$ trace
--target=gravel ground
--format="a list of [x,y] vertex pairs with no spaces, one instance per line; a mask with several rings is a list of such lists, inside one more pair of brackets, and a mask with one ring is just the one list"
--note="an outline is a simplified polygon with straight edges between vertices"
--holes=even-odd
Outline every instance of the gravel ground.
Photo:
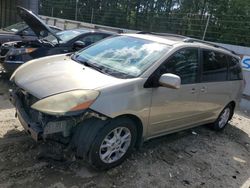
[[9,103],[7,94],[8,86],[5,81],[0,80],[0,188],[9,187],[41,187],[60,188],[103,187],[169,187],[173,188],[188,187],[229,187],[250,188],[250,121],[249,116],[240,112],[236,114],[226,129],[221,133],[214,132],[204,126],[155,139],[145,143],[140,151],[135,151],[133,155],[120,166],[109,171],[105,172],[97,172],[90,168],[84,162],[76,158],[64,147],[55,143],[36,143],[24,133],[23,129],[14,116],[15,112],[13,106]]

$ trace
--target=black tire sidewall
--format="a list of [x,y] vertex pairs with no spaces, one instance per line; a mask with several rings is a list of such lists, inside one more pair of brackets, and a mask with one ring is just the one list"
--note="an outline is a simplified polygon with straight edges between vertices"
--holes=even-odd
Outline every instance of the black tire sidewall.
[[[134,122],[128,118],[119,118],[113,120],[107,124],[100,130],[95,139],[90,150],[89,155],[89,161],[92,165],[94,167],[101,170],[104,170],[112,168],[122,163],[131,153],[135,145],[137,136],[137,131],[136,126]],[[105,163],[100,159],[99,152],[100,147],[105,137],[113,130],[118,127],[125,127],[129,129],[131,134],[131,142],[129,147],[127,151],[120,159],[115,162],[111,163]]]
[[[233,114],[233,107],[231,105],[227,105],[222,111],[219,116],[215,123],[214,124],[213,129],[219,131],[224,130],[228,123],[230,119],[230,118]],[[225,110],[226,109],[229,108],[230,110],[230,115],[228,119],[226,124],[222,127],[219,126],[219,123],[221,116]]]

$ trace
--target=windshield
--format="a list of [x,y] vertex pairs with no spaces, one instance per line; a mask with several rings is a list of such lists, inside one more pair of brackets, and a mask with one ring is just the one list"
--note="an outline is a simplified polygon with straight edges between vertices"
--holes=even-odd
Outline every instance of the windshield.
[[79,62],[91,64],[100,67],[109,71],[105,71],[108,73],[115,76],[120,77],[118,73],[123,75],[127,75],[127,77],[137,77],[139,76],[154,63],[166,53],[170,50],[170,46],[156,42],[133,37],[129,36],[117,36],[102,41],[84,50],[77,53],[73,57],[73,59]]
[[3,30],[11,32],[16,32],[26,29],[28,27],[26,23],[22,22],[20,22],[9,26],[5,28],[3,28]]
[[[84,30],[68,30],[64,31],[58,32],[55,34],[61,39],[60,43],[67,43],[67,42],[81,34],[87,32]],[[49,34],[48,36],[44,38],[44,39],[49,41],[55,44],[57,43],[57,40],[53,35]]]

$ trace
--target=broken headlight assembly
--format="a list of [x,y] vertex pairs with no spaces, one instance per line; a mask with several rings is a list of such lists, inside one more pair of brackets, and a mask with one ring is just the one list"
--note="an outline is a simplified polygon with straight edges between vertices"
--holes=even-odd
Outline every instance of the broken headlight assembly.
[[33,52],[38,49],[36,48],[11,48],[8,53],[7,55],[10,56],[15,56],[24,54],[28,54]]
[[75,113],[80,112],[87,109],[97,98],[99,95],[99,91],[91,90],[77,90],[73,91],[57,94],[40,100],[31,106],[31,108],[50,115],[63,116],[71,115]]

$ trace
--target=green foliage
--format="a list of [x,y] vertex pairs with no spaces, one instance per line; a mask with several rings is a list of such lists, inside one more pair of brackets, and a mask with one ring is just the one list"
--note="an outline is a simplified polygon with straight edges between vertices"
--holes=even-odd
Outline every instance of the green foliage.
[[[210,18],[208,28],[205,39],[210,41],[235,44],[246,46],[250,46],[250,36],[249,32],[250,26],[250,0],[78,0],[77,12],[78,18],[79,21],[90,22],[105,25],[139,30],[161,32],[175,33],[194,37],[202,39],[207,21],[210,14]],[[75,18],[76,2],[77,0],[40,0],[40,14],[74,20]]]

